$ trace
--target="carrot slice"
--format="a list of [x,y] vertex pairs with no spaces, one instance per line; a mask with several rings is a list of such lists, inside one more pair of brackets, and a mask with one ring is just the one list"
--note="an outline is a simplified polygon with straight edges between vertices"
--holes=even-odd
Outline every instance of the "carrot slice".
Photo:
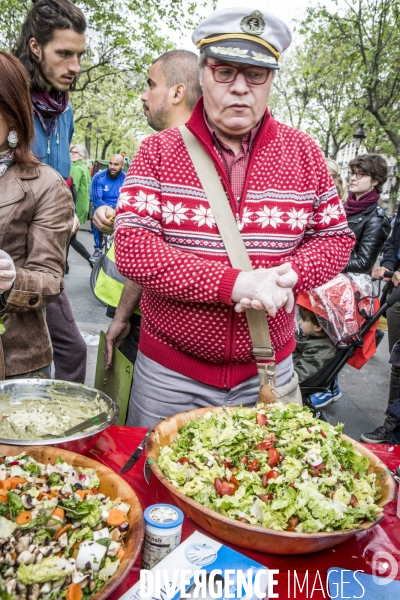
[[8,501],[8,497],[6,495],[0,494],[0,502],[7,503]]
[[49,498],[48,494],[41,492],[40,492],[37,497],[37,500],[40,501],[43,499],[47,499]]
[[121,546],[116,555],[116,557],[117,559],[122,560],[123,556],[124,558],[125,552],[125,548],[124,550]]
[[19,525],[24,525],[30,522],[32,518],[32,514],[31,511],[26,510],[28,511],[23,511],[16,517],[15,522]]
[[16,476],[12,476],[14,477],[9,477],[7,481],[10,482],[10,489],[16,489],[17,485],[22,484],[20,485],[25,485],[27,482],[27,480],[23,478]]
[[65,512],[63,508],[59,507],[55,507],[51,515],[52,518],[58,520],[62,522],[64,522],[65,516]]
[[78,495],[83,501],[87,495],[92,493],[92,491],[90,490],[76,490],[74,493]]
[[111,509],[110,508],[109,514],[106,520],[107,525],[116,527],[121,525],[127,521],[127,516],[124,512],[119,509],[115,508]]
[[81,600],[83,596],[83,593],[81,588],[78,584],[74,583],[72,583],[68,585],[68,586],[66,594],[66,600]]
[[56,532],[54,536],[54,540],[57,541],[62,534],[70,530],[72,526],[72,524],[67,524]]
[[4,480],[0,481],[0,490],[5,490],[7,491],[11,489],[11,483],[9,479]]

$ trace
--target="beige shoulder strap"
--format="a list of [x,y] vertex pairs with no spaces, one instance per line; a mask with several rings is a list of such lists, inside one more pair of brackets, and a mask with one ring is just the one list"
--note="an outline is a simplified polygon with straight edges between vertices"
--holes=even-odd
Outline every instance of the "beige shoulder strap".
[[[219,177],[213,161],[193,134],[185,126],[181,126],[179,129],[210,206],[216,223],[232,266],[243,271],[252,271],[251,261],[239,230],[225,191]],[[261,386],[273,380],[275,375],[275,365],[270,365],[267,372],[265,363],[259,363],[258,360],[267,360],[274,362],[275,354],[271,344],[266,312],[247,308],[246,313],[253,349],[253,353],[256,358]]]

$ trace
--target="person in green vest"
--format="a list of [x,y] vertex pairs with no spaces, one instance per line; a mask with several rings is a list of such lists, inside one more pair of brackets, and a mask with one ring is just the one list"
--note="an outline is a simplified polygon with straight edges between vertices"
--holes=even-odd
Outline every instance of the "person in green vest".
[[[88,217],[90,201],[90,183],[91,179],[88,164],[88,153],[84,145],[77,144],[70,147],[71,166],[70,173],[76,193],[75,204],[75,210],[80,226],[84,224]],[[89,260],[90,254],[81,242],[77,240],[77,231],[71,238],[70,245],[86,260],[92,269],[92,265]],[[67,261],[66,266],[66,273],[69,273],[69,265]]]
[[[148,87],[141,97],[144,113],[150,127],[157,131],[185,124],[190,117],[196,102],[202,93],[199,81],[198,57],[195,53],[184,50],[173,50],[165,53],[155,60],[150,69],[147,81]],[[112,246],[105,258],[96,283],[95,290],[96,296],[108,305],[106,314],[113,319],[106,333],[106,349],[105,364],[108,369],[111,365],[114,345],[132,362],[135,362],[138,348],[141,316],[138,308],[143,288],[131,280],[126,280],[118,271],[115,264],[114,246]],[[94,214],[93,223],[102,233],[113,234],[115,210],[108,206],[100,206]]]

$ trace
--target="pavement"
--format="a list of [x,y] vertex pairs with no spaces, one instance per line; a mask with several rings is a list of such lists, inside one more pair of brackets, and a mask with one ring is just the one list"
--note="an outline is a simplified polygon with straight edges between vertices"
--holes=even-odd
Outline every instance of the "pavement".
[[[376,353],[360,371],[346,365],[339,376],[339,383],[343,395],[338,401],[325,408],[323,411],[329,422],[335,425],[339,422],[344,423],[344,433],[357,440],[363,432],[370,432],[383,423],[389,390],[390,371],[387,332]],[[69,260],[70,272],[65,277],[66,286],[76,320],[80,330],[89,343],[96,343],[96,337],[102,330],[107,331],[110,319],[105,316],[106,309],[93,295],[90,288],[90,265],[70,247]],[[86,384],[93,385],[95,373],[98,345],[88,345],[88,354]],[[77,238],[85,245],[89,252],[93,253],[93,236],[89,233],[80,230]],[[82,229],[91,229],[88,222]]]

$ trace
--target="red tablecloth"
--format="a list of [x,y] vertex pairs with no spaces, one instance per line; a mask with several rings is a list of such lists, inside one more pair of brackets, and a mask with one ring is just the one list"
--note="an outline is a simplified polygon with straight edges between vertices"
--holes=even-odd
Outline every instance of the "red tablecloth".
[[[325,584],[327,570],[332,567],[354,570],[359,569],[371,574],[372,556],[378,551],[386,551],[397,560],[399,568],[397,579],[400,579],[400,521],[396,516],[396,503],[392,502],[384,508],[385,519],[369,531],[357,534],[347,541],[333,549],[326,550],[316,554],[286,556],[258,553],[236,547],[232,547],[271,569],[279,569],[278,584],[274,591],[279,593],[279,599],[288,599],[288,576],[292,582],[291,593],[293,598],[293,571],[296,570],[299,581],[303,581],[307,569],[309,574],[309,588],[308,595],[305,589],[301,592],[297,589],[296,599],[314,598],[312,600],[320,600],[327,597],[323,592],[316,589],[311,593],[317,570]],[[146,429],[113,426],[106,430],[99,439],[94,447],[87,455],[118,472],[144,436]],[[132,486],[140,501],[143,509],[152,504],[163,502],[174,503],[167,489],[153,476],[148,486],[143,475],[144,457],[142,457],[134,467],[122,476]],[[375,445],[369,447],[394,471],[400,464],[400,446]],[[139,578],[140,556],[133,568],[114,593],[110,596],[110,600],[118,600]],[[184,521],[182,539],[188,537],[195,529],[207,535],[211,535],[186,517]],[[315,588],[321,587],[317,581]]]

